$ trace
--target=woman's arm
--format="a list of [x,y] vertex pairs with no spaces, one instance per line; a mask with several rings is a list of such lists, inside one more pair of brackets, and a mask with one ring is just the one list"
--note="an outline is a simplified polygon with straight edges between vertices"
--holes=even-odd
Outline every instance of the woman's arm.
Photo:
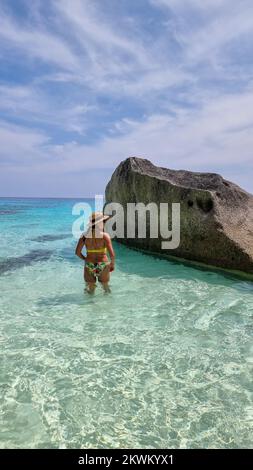
[[80,258],[83,260],[85,260],[86,259],[84,255],[82,254],[82,250],[84,246],[85,242],[84,238],[82,237],[81,237],[78,242],[76,247],[75,254]]
[[109,252],[111,262],[110,265],[112,269],[110,270],[114,270],[115,262],[115,254],[112,245],[111,239],[109,234],[105,233],[104,234],[104,238],[106,246]]

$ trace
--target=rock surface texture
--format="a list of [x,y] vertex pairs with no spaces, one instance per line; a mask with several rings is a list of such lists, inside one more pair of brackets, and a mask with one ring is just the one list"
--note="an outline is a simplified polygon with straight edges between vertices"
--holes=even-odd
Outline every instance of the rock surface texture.
[[[253,196],[245,191],[235,184],[222,178],[219,174],[211,173],[202,173],[162,168],[156,166],[146,159],[131,157],[120,163],[114,172],[106,188],[106,203],[113,202],[121,203],[125,211],[129,202],[134,203],[140,202],[147,204],[152,202],[169,204],[169,214],[171,214],[171,203],[180,203],[181,213],[180,244],[175,250],[161,250],[161,238],[151,238],[149,234],[149,223],[147,218],[147,238],[129,238],[125,237],[118,240],[127,245],[162,255],[174,256],[223,268],[235,270],[253,274]],[[168,215],[168,227],[171,228],[171,215]]]

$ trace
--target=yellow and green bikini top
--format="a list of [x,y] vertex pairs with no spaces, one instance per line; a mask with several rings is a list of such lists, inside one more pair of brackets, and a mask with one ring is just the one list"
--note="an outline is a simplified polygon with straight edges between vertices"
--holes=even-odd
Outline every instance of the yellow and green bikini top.
[[87,253],[102,253],[106,254],[107,250],[107,247],[102,247],[104,248],[96,249],[87,249]]
[[[107,252],[107,247],[101,247],[103,248],[94,249],[90,249],[86,248],[87,254],[90,253],[101,253],[106,254]],[[85,238],[87,237],[83,236],[83,240],[85,243]]]

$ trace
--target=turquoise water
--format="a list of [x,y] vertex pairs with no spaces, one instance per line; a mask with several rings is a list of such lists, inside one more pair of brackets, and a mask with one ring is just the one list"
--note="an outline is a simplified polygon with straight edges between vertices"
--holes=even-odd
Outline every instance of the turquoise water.
[[252,345],[253,283],[209,271],[204,271],[137,253],[115,243],[117,266],[111,280],[112,295],[104,295],[99,286],[93,299],[83,292],[82,262],[74,256],[75,241],[71,235],[73,200],[0,199],[0,325],[0,376],[1,398],[0,423],[0,448],[201,448],[251,448],[253,418],[252,381],[253,349]]

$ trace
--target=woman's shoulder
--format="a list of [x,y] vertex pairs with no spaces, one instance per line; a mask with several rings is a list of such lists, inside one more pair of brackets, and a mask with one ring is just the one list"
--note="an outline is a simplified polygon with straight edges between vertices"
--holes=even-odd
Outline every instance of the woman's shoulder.
[[104,232],[103,235],[103,239],[106,241],[110,241],[111,239],[110,235],[108,233]]
[[83,241],[85,243],[87,236],[87,230],[86,232],[82,233],[79,240]]

